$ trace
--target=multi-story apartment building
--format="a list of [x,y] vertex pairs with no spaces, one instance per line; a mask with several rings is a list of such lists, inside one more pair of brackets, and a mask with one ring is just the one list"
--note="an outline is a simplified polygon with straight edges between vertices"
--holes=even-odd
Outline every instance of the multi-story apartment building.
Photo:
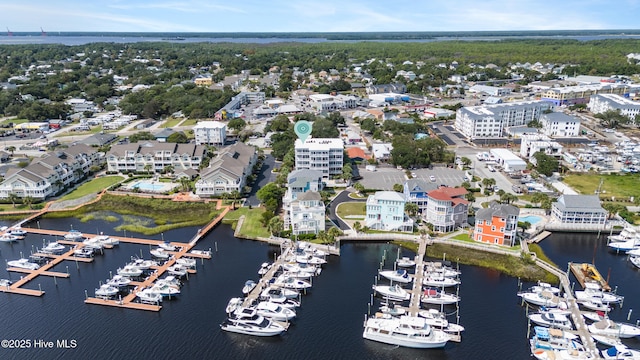
[[301,170],[306,169],[317,170],[321,172],[324,179],[326,179],[334,175],[340,175],[342,172],[344,153],[344,144],[342,140],[337,138],[314,138],[308,137],[304,143],[299,138],[295,142],[295,170]]
[[506,127],[519,126],[525,125],[531,121],[538,120],[543,112],[552,108],[552,104],[544,101],[527,101],[523,102],[509,103],[466,107],[459,108],[456,113],[455,128],[468,138],[472,140],[480,138],[495,138],[503,136],[503,132]]
[[396,231],[413,232],[413,220],[405,214],[404,209],[406,202],[402,194],[394,191],[379,191],[374,194],[369,196],[366,203],[366,226],[375,230]]
[[308,96],[311,106],[318,111],[334,111],[344,109],[349,109],[357,107],[358,103],[358,98],[354,96],[348,95],[338,95],[318,94],[314,94]]
[[640,114],[640,102],[634,101],[619,95],[613,94],[599,94],[597,95],[592,95],[587,106],[588,109],[595,114],[599,114],[611,110],[619,110],[621,114],[633,120]]
[[530,161],[534,160],[533,156],[536,152],[541,151],[548,155],[553,156],[559,159],[562,157],[563,146],[544,135],[540,134],[525,134],[521,136],[520,152],[520,156]]
[[579,135],[580,127],[580,119],[560,112],[552,112],[550,113],[543,113],[540,117],[539,121],[542,126],[541,132],[546,135],[552,137],[575,137]]
[[608,211],[602,208],[598,195],[563,195],[558,198],[558,201],[553,203],[552,208],[552,221],[567,224],[588,224],[601,225],[605,223],[607,218]]
[[467,193],[466,189],[461,187],[454,188],[442,186],[435,190],[432,190],[427,193],[427,208],[425,221],[433,225],[433,230],[437,232],[448,232],[453,231],[458,227],[467,225],[468,220],[468,202],[464,197]]
[[211,160],[209,165],[206,169],[202,170],[200,178],[195,185],[197,195],[204,197],[218,196],[224,193],[230,193],[234,191],[242,193],[248,176],[252,173],[255,164],[257,160],[257,153],[254,147],[238,141],[237,143],[221,150],[215,158]]
[[583,104],[589,102],[591,96],[599,94],[611,94],[624,95],[628,96],[631,88],[628,84],[593,84],[591,85],[583,85],[563,87],[553,88],[549,88],[541,94],[541,100],[550,102],[557,106],[564,105]]
[[76,183],[87,174],[92,166],[99,166],[104,160],[101,153],[97,152],[90,146],[82,144],[78,144],[46,154],[41,158],[36,160],[24,168],[12,168],[8,170],[0,186],[0,198],[6,199],[12,193],[22,198],[31,197],[37,200],[42,200],[55,194],[70,184]]
[[472,237],[476,241],[507,246],[511,246],[515,245],[516,237],[517,233],[518,219],[520,211],[519,208],[512,205],[496,203],[495,201],[490,204],[488,208],[483,208],[477,211],[475,218],[475,224]]
[[226,131],[227,127],[226,124],[216,121],[199,121],[193,128],[194,133],[195,137],[195,143],[198,145],[224,145],[226,140]]
[[107,170],[113,172],[149,172],[160,173],[165,171],[168,167],[172,167],[174,172],[189,169],[198,169],[206,153],[206,149],[203,145],[189,144],[183,144],[152,141],[143,141],[145,142],[113,145],[107,155]]

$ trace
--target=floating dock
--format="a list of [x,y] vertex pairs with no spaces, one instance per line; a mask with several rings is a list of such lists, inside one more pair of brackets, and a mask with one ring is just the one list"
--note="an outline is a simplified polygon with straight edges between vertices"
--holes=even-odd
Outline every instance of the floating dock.
[[602,276],[595,266],[591,264],[585,263],[568,263],[571,271],[578,281],[580,285],[584,288],[586,282],[590,281],[594,281],[600,284],[601,288],[605,291],[610,291],[611,288],[607,281]]

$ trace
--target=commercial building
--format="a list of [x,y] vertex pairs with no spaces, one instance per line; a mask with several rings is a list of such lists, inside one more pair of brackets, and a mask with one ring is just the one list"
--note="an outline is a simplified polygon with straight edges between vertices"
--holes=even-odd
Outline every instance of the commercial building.
[[413,232],[413,220],[404,213],[405,201],[404,197],[400,193],[393,191],[379,191],[374,194],[369,196],[366,203],[366,226],[371,229],[377,230]]
[[558,198],[558,201],[553,203],[552,208],[552,221],[558,222],[564,224],[582,224],[603,225],[606,221],[608,212],[602,208],[598,195],[563,195]]
[[543,113],[540,117],[539,121],[542,126],[541,132],[546,135],[552,137],[575,137],[579,135],[580,127],[580,119],[561,112],[552,112],[550,113]]
[[548,155],[556,157],[558,159],[562,159],[562,154],[563,146],[544,135],[540,134],[523,134],[521,138],[520,156],[527,159],[535,164],[534,154],[541,151]]
[[518,220],[520,209],[512,205],[498,203],[494,201],[487,208],[483,208],[477,211],[475,218],[475,223],[472,238],[476,241],[499,245],[512,246],[516,244],[516,240]]
[[314,94],[308,96],[311,106],[317,111],[335,111],[345,109],[349,109],[357,107],[358,99],[357,97],[349,95],[338,95],[318,94]]
[[527,163],[511,151],[507,149],[491,149],[490,152],[493,156],[495,161],[498,165],[502,167],[505,172],[515,172],[525,170],[527,166]]
[[640,114],[640,102],[634,101],[619,95],[613,94],[600,94],[591,96],[590,100],[587,106],[588,109],[595,114],[603,113],[611,110],[615,111],[618,110],[623,115],[633,120]]
[[195,137],[195,141],[197,145],[218,145],[216,146],[224,145],[226,140],[226,132],[227,128],[226,124],[216,121],[199,121],[193,128],[194,133]]
[[298,138],[295,142],[295,170],[301,170],[306,169],[317,170],[321,172],[324,179],[326,179],[334,175],[338,175],[342,174],[343,161],[344,155],[344,144],[342,140],[337,138],[316,138],[308,137],[304,143]]
[[474,93],[484,93],[491,96],[503,96],[511,94],[512,90],[511,88],[503,87],[499,87],[484,85],[474,85],[469,88],[469,92]]

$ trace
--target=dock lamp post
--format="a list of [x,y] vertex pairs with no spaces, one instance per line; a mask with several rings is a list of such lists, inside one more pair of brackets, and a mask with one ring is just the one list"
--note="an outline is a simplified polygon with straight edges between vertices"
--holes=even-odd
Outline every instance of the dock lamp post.
[[163,232],[161,232],[161,238],[164,243],[164,239]]

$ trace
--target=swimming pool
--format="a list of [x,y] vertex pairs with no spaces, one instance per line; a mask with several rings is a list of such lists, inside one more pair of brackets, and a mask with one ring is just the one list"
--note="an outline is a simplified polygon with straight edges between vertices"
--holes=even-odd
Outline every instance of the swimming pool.
[[531,215],[527,215],[529,216],[519,217],[518,221],[521,222],[528,222],[533,225],[541,221],[543,219],[539,216]]
[[163,191],[166,185],[162,184],[154,184],[149,182],[139,181],[134,184],[130,187],[133,188],[138,189],[144,191],[158,192]]

